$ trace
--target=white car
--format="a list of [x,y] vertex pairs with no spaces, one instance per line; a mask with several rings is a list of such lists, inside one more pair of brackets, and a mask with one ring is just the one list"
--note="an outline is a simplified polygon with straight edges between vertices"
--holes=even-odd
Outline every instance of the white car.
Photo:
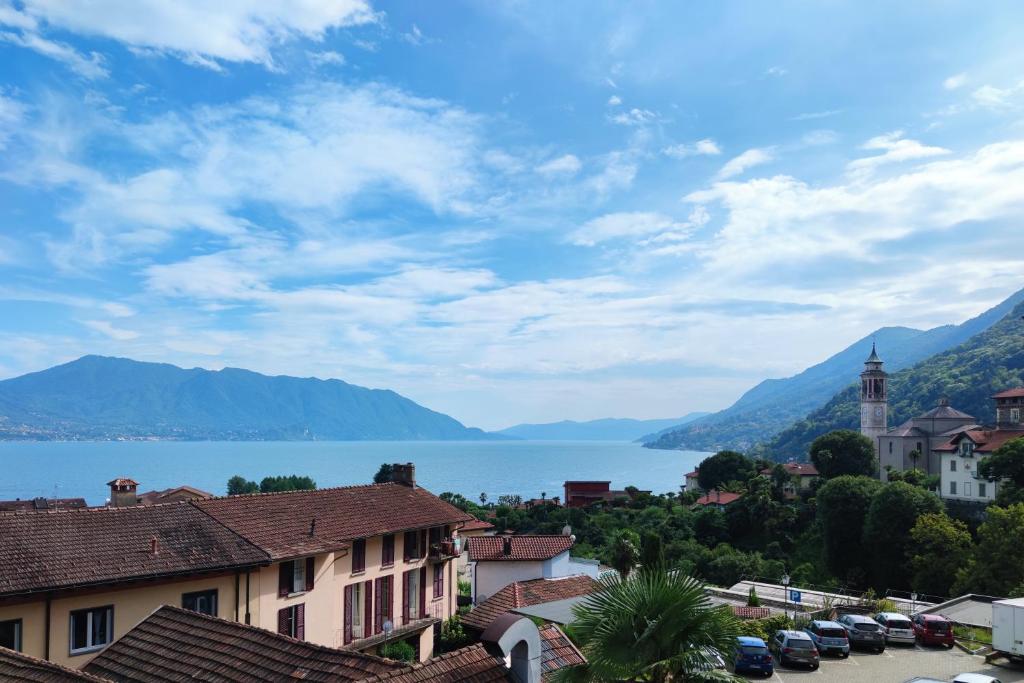
[[883,612],[875,615],[874,619],[883,629],[887,643],[894,642],[914,645],[916,641],[916,636],[910,619],[902,614],[893,612]]
[[953,679],[953,683],[1002,683],[999,679],[985,674],[973,673],[962,673]]

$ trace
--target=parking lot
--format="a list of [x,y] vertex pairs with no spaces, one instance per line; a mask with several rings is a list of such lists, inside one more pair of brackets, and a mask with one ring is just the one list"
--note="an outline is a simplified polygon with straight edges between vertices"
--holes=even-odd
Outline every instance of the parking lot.
[[928,647],[890,645],[882,654],[854,651],[847,660],[833,656],[823,657],[818,670],[782,668],[776,660],[774,676],[768,679],[749,676],[753,680],[813,683],[817,681],[838,681],[854,683],[901,683],[917,676],[926,676],[949,682],[957,674],[968,672],[983,673],[996,677],[1003,683],[1024,682],[1024,667],[1007,665],[1003,666],[986,665],[983,657],[970,655],[957,648],[950,650]]

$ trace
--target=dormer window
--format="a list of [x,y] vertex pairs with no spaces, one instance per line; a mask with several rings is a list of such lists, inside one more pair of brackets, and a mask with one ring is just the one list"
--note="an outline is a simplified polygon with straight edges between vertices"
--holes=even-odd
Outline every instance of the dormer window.
[[975,444],[971,441],[966,439],[960,443],[960,454],[963,456],[973,456]]

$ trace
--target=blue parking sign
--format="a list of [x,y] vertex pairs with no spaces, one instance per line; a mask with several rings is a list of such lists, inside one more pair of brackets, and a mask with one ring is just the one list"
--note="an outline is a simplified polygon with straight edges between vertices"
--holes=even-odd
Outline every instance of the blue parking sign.
[[801,603],[801,592],[798,590],[792,590],[792,588],[789,592],[790,597],[790,601],[797,603]]

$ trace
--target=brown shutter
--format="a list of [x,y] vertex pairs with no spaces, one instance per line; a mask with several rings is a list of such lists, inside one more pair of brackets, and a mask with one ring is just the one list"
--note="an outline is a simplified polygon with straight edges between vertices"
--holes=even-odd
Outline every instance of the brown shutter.
[[410,573],[415,570],[405,571],[402,577],[402,624],[404,625],[409,623],[409,611],[410,611],[408,586]]
[[420,530],[420,541],[419,558],[425,557],[427,553],[427,530]]
[[443,587],[444,583],[443,578],[444,574],[443,573],[444,564],[440,563],[434,565],[433,588],[433,597],[438,598],[443,597],[444,591]]
[[306,558],[305,585],[305,590],[309,591],[313,590],[314,586],[315,562],[315,557]]
[[390,575],[385,578],[384,614],[386,619],[393,620],[394,575]]
[[295,638],[299,640],[304,640],[304,604],[295,605]]
[[344,630],[343,634],[344,640],[344,644],[349,644],[352,640],[352,616],[354,607],[353,604],[353,591],[352,584],[344,587]]
[[403,558],[406,563],[411,559],[411,542],[413,532],[407,531],[403,533]]
[[382,553],[381,564],[384,566],[391,566],[394,562],[394,549],[395,537],[392,533],[383,537],[382,546]]
[[383,577],[375,579],[374,604],[373,634],[382,632],[383,619],[382,588],[384,578]]
[[426,566],[420,567],[420,570],[419,611],[417,618],[421,618],[425,616],[426,612],[426,591],[425,589],[427,577],[427,571]]
[[364,583],[365,596],[364,599],[364,637],[369,637],[373,631],[373,582],[367,579]]
[[284,635],[290,635],[290,618],[291,608],[283,608],[278,611],[278,633]]
[[279,597],[286,597],[291,591],[291,584],[293,572],[293,563],[290,561],[280,563],[279,568]]

